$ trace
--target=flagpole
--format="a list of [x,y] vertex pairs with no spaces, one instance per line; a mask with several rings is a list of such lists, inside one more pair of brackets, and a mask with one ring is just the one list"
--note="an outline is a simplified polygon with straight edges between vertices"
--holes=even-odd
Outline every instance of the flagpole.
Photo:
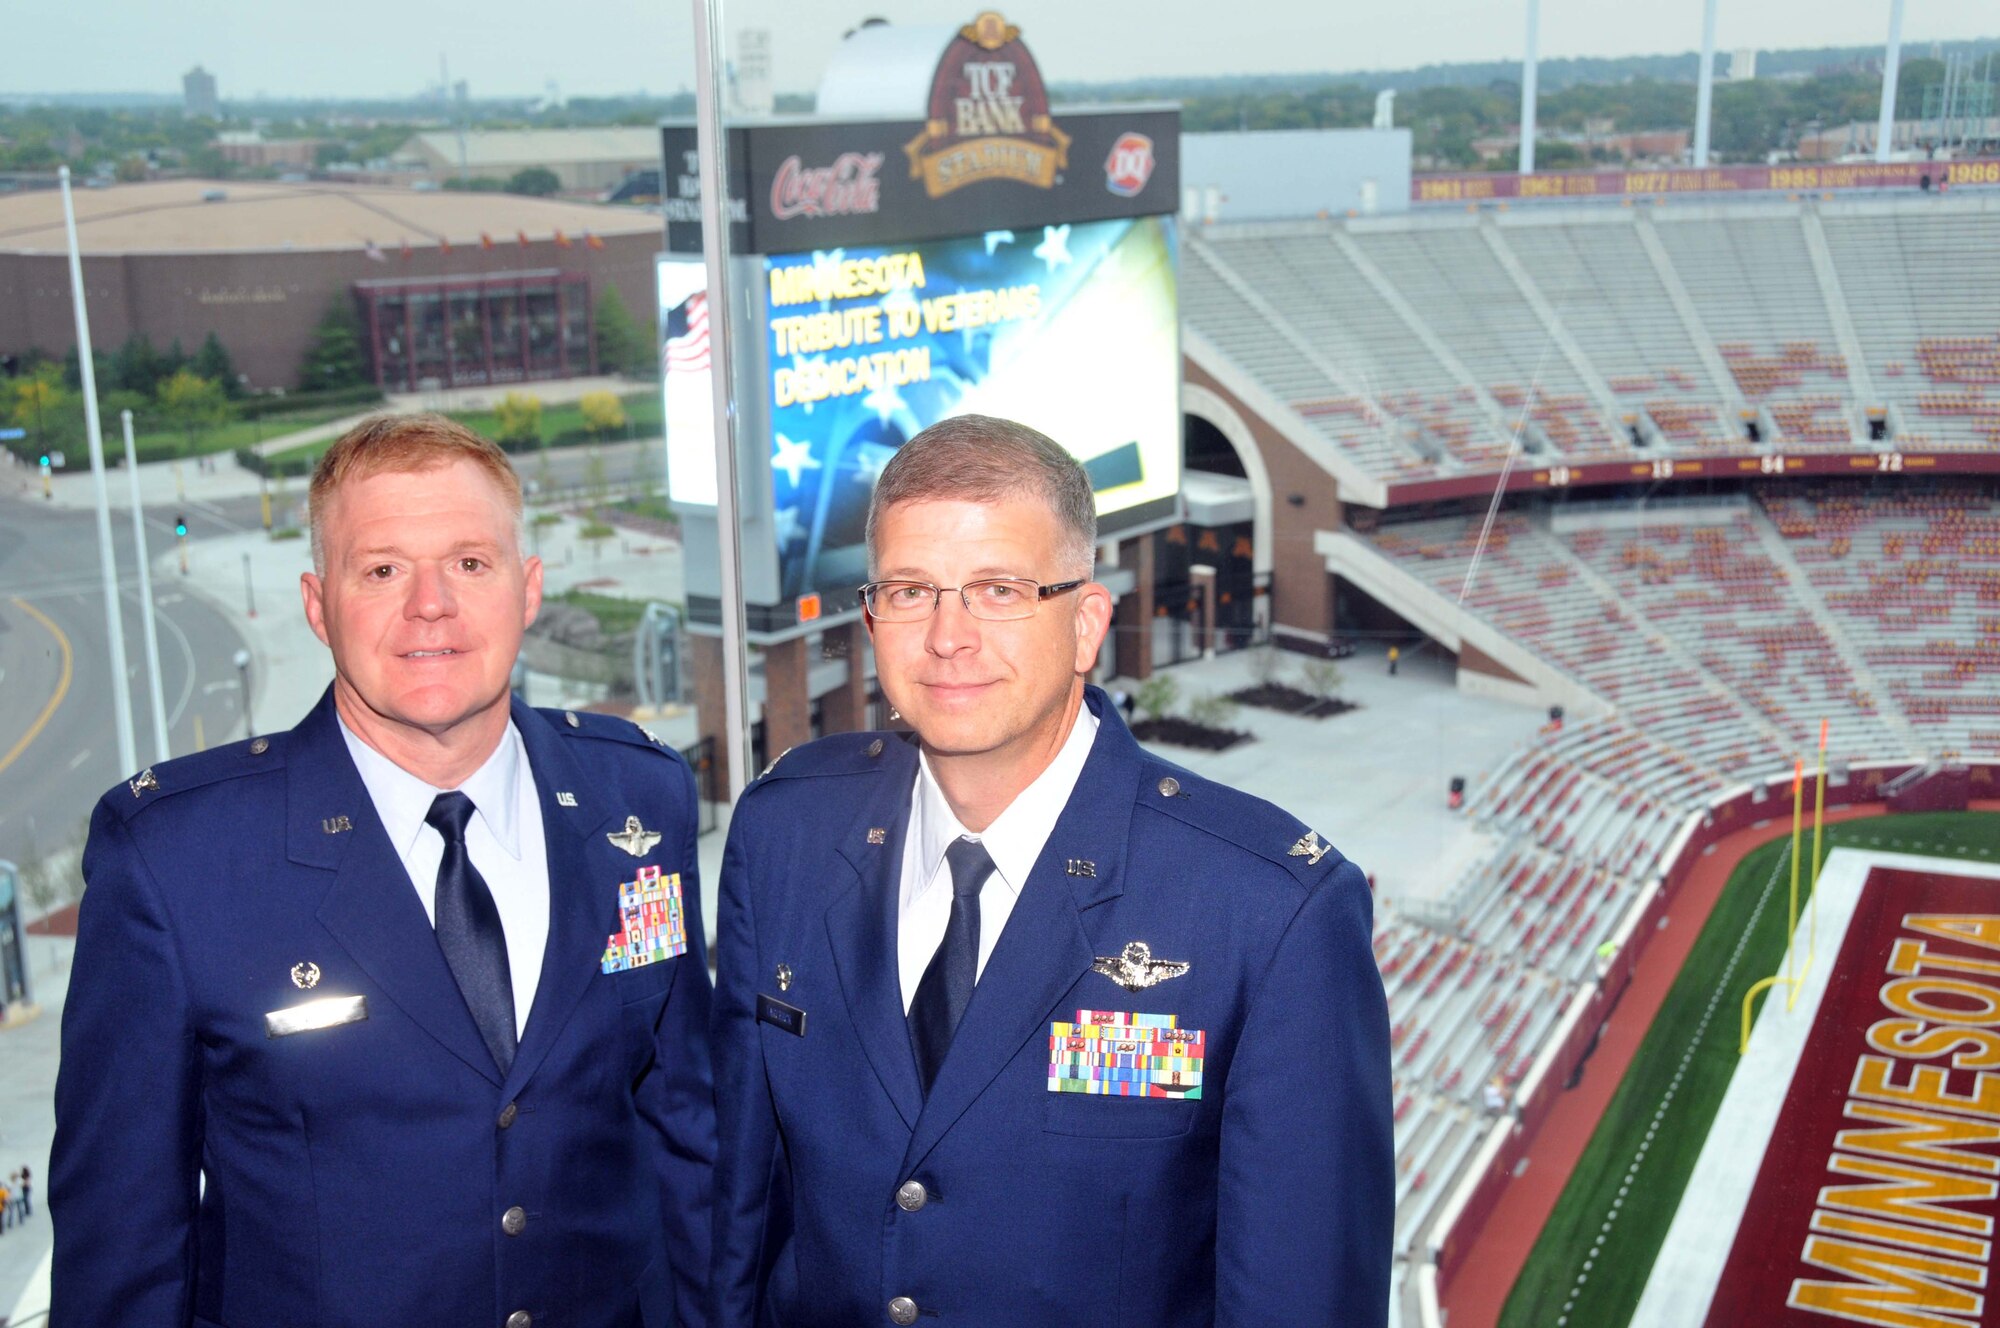
[[77,338],[79,370],[84,399],[88,441],[95,491],[96,517],[112,679],[111,686],[121,771],[134,772],[138,769],[126,649],[119,598],[99,408],[94,377],[94,354],[91,341],[69,169],[66,165],[59,169]]
[[719,0],[692,0],[695,39],[697,111],[697,149],[708,297],[709,339],[717,480],[721,637],[728,800],[733,803],[748,782],[749,718],[737,462],[732,404],[730,310],[727,266],[729,254],[727,179],[723,166],[726,149],[719,94],[723,57],[719,27]]
[[171,757],[171,741],[164,703],[162,678],[141,495],[133,433],[132,412],[126,409],[121,416],[130,491],[135,554],[138,572],[143,641],[149,676],[149,695],[155,738],[156,761],[164,762]]

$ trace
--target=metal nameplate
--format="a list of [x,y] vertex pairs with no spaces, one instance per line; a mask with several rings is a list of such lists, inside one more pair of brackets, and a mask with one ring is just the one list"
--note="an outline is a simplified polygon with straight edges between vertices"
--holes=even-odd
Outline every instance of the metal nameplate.
[[267,1013],[264,1018],[267,1038],[281,1037],[366,1020],[368,1016],[365,995],[325,997]]
[[756,1006],[756,1018],[758,1022],[769,1024],[785,1032],[801,1037],[805,1036],[806,1020],[806,1011],[764,994],[758,994]]

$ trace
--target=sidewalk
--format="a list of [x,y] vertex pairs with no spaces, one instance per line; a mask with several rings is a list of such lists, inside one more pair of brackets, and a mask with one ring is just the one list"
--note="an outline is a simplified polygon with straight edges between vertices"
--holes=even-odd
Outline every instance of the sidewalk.
[[[73,937],[26,936],[32,991],[41,1013],[24,1023],[0,1025],[0,1061],[7,1069],[0,1077],[0,1175],[27,1164],[34,1176],[32,1218],[0,1235],[0,1322],[22,1322],[27,1314],[46,1306],[46,1258],[52,1237],[46,1205],[49,1155],[54,1133],[53,1091],[59,1055],[60,1026],[74,948]],[[40,1277],[41,1303],[25,1295]]]

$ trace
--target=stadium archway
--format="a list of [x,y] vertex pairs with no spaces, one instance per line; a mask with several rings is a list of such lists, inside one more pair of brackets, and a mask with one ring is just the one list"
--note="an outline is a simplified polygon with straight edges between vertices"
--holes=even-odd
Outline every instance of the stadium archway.
[[1241,537],[1241,494],[1247,484],[1250,501],[1249,540],[1250,546],[1249,587],[1251,610],[1245,627],[1258,637],[1268,630],[1271,620],[1270,586],[1274,555],[1272,480],[1248,424],[1228,400],[1201,384],[1183,382],[1181,391],[1184,437],[1183,499],[1188,513],[1188,524],[1212,532],[1234,525],[1238,541]]

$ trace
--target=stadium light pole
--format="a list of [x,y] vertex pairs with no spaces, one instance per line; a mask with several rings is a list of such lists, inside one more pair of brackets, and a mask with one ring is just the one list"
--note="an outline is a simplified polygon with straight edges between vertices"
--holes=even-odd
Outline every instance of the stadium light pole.
[[728,771],[726,797],[732,804],[747,784],[749,718],[737,462],[731,394],[731,297],[727,276],[729,249],[727,174],[722,166],[727,145],[722,122],[720,82],[724,65],[720,31],[720,0],[692,0],[696,58],[697,148],[706,275],[715,454],[717,467],[717,526],[719,546],[721,648],[723,661],[724,737]]
[[1523,175],[1532,174],[1535,169],[1536,116],[1538,96],[1537,79],[1539,0],[1528,0],[1526,46],[1523,63],[1521,119],[1518,170]]
[[68,166],[59,169],[77,339],[79,367],[95,492],[97,529],[110,658],[115,721],[122,771],[137,770],[136,746],[121,608],[119,601],[100,416],[94,378],[94,364]]
[[1902,0],[1891,0],[1889,32],[1885,52],[1882,90],[1875,155],[1876,163],[1887,163],[1891,159],[1900,59],[1900,38],[1904,5]]
[[155,760],[162,763],[171,757],[169,728],[166,717],[156,622],[133,430],[133,413],[125,409],[121,415],[130,493],[135,555],[137,561],[144,650],[149,674],[149,695],[155,739]]
[[1709,164],[1718,0],[1705,0],[1700,66],[1698,73],[1698,94],[1692,164],[1695,169],[1705,169]]

